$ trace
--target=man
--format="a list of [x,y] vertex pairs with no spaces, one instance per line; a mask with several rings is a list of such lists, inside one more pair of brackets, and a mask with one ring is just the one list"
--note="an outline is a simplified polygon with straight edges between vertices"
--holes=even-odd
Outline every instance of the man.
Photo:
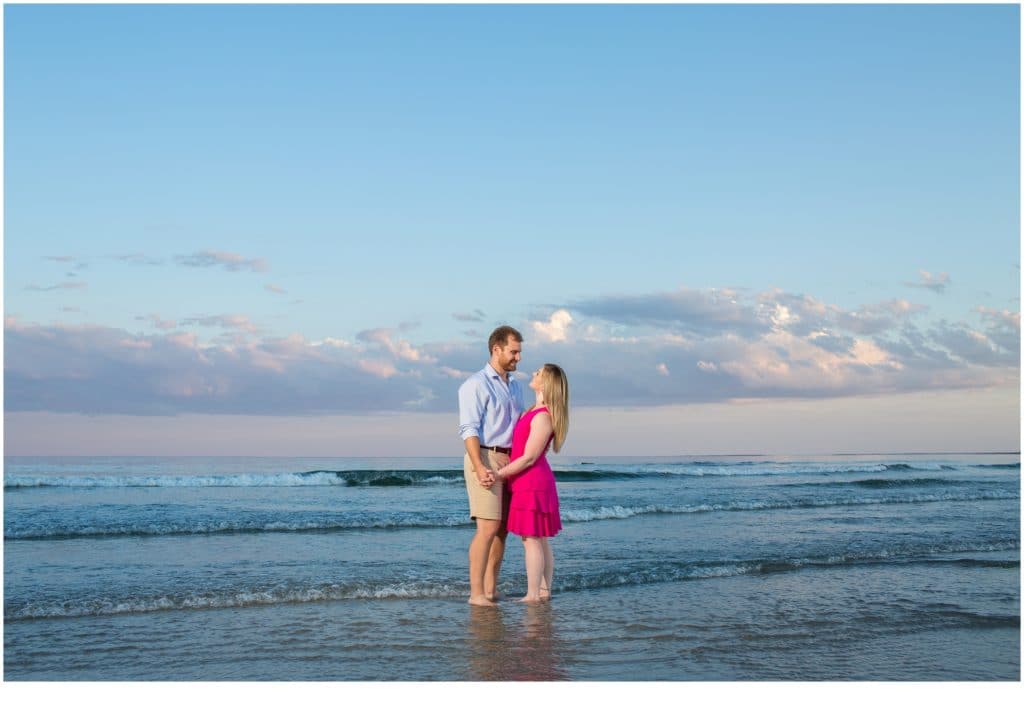
[[484,368],[467,379],[459,389],[460,436],[465,444],[464,473],[470,506],[470,517],[475,520],[477,529],[469,547],[470,605],[493,606],[498,597],[497,582],[505,547],[508,506],[507,490],[493,472],[508,464],[514,427],[524,407],[522,388],[509,373],[514,372],[521,357],[522,334],[510,326],[499,326],[489,337],[490,360]]

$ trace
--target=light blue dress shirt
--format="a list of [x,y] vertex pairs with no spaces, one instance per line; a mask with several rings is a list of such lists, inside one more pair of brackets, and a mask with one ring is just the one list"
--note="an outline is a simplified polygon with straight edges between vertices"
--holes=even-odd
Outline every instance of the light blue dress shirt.
[[493,447],[511,447],[514,427],[523,410],[524,404],[522,390],[519,384],[510,374],[508,385],[503,381],[498,372],[488,363],[484,368],[471,376],[461,385],[458,392],[460,425],[459,434],[463,440],[476,435],[482,445]]

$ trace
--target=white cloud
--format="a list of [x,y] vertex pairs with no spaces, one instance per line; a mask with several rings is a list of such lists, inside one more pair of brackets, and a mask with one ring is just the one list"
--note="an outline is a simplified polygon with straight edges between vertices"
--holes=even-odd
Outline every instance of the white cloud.
[[551,314],[547,322],[536,321],[530,322],[534,331],[542,340],[550,342],[565,342],[567,339],[567,329],[574,319],[567,309],[559,309]]
[[395,358],[415,363],[433,363],[437,360],[414,346],[407,340],[403,339],[393,340],[392,335],[392,330],[385,328],[376,328],[360,332],[357,337],[360,340],[369,343],[386,350]]
[[670,371],[665,363],[659,363],[656,367],[656,371],[663,376],[670,376]]
[[338,339],[331,337],[327,337],[319,341],[314,341],[309,344],[315,347],[322,346],[326,346],[334,348],[351,348],[353,344],[342,339]]

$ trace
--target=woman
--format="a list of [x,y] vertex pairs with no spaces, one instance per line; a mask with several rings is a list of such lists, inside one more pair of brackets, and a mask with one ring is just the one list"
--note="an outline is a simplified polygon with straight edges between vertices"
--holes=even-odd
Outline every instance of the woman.
[[568,383],[564,372],[558,365],[546,364],[533,374],[529,387],[535,391],[537,403],[519,419],[515,426],[509,464],[497,471],[498,476],[506,480],[511,496],[507,530],[523,538],[528,590],[522,602],[535,602],[549,599],[555,560],[548,539],[562,530],[554,475],[544,455],[552,442],[556,453],[562,448],[568,429]]

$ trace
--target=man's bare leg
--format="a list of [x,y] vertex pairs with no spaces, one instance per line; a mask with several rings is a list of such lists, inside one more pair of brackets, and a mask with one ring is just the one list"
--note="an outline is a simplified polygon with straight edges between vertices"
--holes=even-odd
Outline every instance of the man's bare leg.
[[497,589],[498,581],[508,533],[504,527],[500,527],[491,543],[485,571],[483,589],[488,599],[495,601],[499,600],[501,596]]
[[470,604],[484,606],[494,606],[493,602],[486,596],[484,583],[485,573],[488,569],[488,557],[501,525],[502,521],[476,518],[477,530],[469,546],[469,561],[471,596],[468,601]]

